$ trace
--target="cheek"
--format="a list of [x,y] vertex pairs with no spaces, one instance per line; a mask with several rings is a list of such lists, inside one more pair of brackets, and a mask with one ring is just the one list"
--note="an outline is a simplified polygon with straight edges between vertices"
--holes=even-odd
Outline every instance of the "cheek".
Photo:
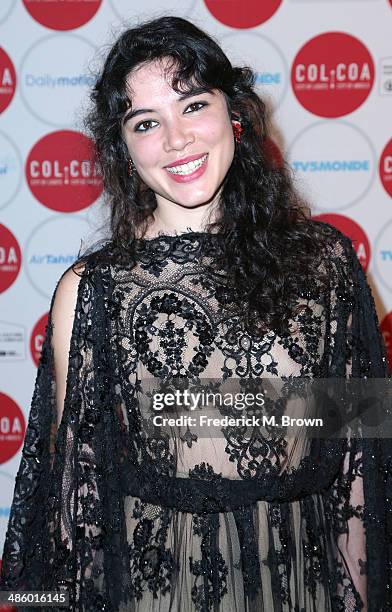
[[135,163],[141,166],[146,166],[151,165],[157,156],[157,146],[153,138],[149,137],[145,137],[141,136],[136,143],[134,137],[125,137],[125,141],[130,155]]
[[220,123],[212,120],[208,122],[207,121],[203,129],[205,142],[213,146],[219,146],[221,145],[226,147],[230,143],[233,138],[232,128],[230,123]]
[[142,146],[143,147],[138,147],[135,153],[135,162],[142,166],[147,167],[153,164],[156,157],[156,153],[154,148],[147,143]]

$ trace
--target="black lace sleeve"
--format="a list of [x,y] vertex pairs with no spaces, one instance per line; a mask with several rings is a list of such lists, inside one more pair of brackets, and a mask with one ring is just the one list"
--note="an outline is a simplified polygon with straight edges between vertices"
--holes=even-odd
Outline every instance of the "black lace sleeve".
[[[126,565],[127,547],[119,473],[119,449],[121,445],[121,427],[114,404],[110,366],[107,360],[107,315],[111,305],[108,299],[108,265],[96,261],[93,254],[85,263],[79,284],[69,353],[66,390],[62,418],[57,430],[55,358],[53,347],[53,306],[58,284],[52,299],[46,333],[34,391],[20,465],[17,475],[3,554],[0,588],[4,590],[69,591],[71,610],[78,611],[117,610],[119,597],[130,588]],[[105,591],[110,591],[112,608],[105,603]],[[64,610],[60,605],[52,610]]]
[[[53,306],[60,279],[53,294],[42,352],[37,374],[20,464],[16,478],[12,504],[2,559],[1,590],[49,590],[69,585],[71,576],[74,584],[75,543],[78,529],[75,518],[82,513],[77,506],[83,498],[94,494],[87,486],[89,470],[93,470],[94,458],[84,451],[85,473],[76,473],[76,451],[89,434],[88,412],[94,385],[93,358],[91,340],[91,316],[94,305],[94,284],[87,265],[79,284],[70,349],[66,396],[61,423],[57,430],[56,383],[52,341],[53,331]],[[87,416],[84,429],[78,427],[81,415]],[[93,526],[93,536],[97,535],[98,528]]]
[[2,559],[1,589],[23,590],[31,588],[40,588],[41,572],[40,568],[43,561],[43,553],[41,543],[41,535],[44,528],[42,510],[47,503],[48,487],[48,477],[51,472],[53,456],[53,438],[56,422],[56,394],[53,359],[53,352],[51,344],[52,332],[52,310],[57,288],[57,286],[52,299],[41,357],[38,367],[35,385],[18,472],[16,477],[12,503]]
[[[388,491],[391,484],[391,439],[352,438],[347,440],[347,451],[339,474],[326,496],[326,515],[331,527],[330,533],[334,534],[336,559],[335,593],[337,602],[344,602],[344,608],[336,608],[348,611],[385,612],[391,609],[392,570],[391,561],[392,524],[391,519],[392,506],[389,500]],[[334,229],[330,260],[331,267],[330,342],[329,376],[352,378],[387,378],[391,376],[387,363],[385,347],[379,329],[374,300],[361,265],[349,240]]]

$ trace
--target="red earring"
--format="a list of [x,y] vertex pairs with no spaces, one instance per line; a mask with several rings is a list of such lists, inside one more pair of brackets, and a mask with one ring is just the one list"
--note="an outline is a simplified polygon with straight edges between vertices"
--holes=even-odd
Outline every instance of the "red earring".
[[240,121],[232,121],[233,127],[233,131],[235,139],[238,144],[240,144],[241,140],[241,133],[244,131],[241,125]]

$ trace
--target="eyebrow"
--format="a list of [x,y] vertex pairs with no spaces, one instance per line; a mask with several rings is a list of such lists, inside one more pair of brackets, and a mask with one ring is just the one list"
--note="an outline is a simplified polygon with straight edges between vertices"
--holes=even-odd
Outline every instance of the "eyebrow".
[[[212,94],[213,92],[212,88],[200,87],[195,87],[189,91],[181,94],[177,101],[181,102],[191,97],[203,94],[208,93]],[[136,109],[132,110],[124,117],[123,121],[123,125],[128,121],[136,116],[147,113],[158,112],[153,109],[147,109],[140,108],[142,109]]]

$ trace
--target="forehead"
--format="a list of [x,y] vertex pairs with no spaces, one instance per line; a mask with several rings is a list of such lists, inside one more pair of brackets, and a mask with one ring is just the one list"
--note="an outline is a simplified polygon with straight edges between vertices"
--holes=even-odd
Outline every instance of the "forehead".
[[168,97],[176,98],[179,94],[171,86],[174,68],[170,68],[168,62],[163,60],[159,61],[156,61],[141,65],[135,68],[128,76],[126,80],[126,89],[129,96],[132,100],[134,105],[145,99],[152,100],[153,98]]

